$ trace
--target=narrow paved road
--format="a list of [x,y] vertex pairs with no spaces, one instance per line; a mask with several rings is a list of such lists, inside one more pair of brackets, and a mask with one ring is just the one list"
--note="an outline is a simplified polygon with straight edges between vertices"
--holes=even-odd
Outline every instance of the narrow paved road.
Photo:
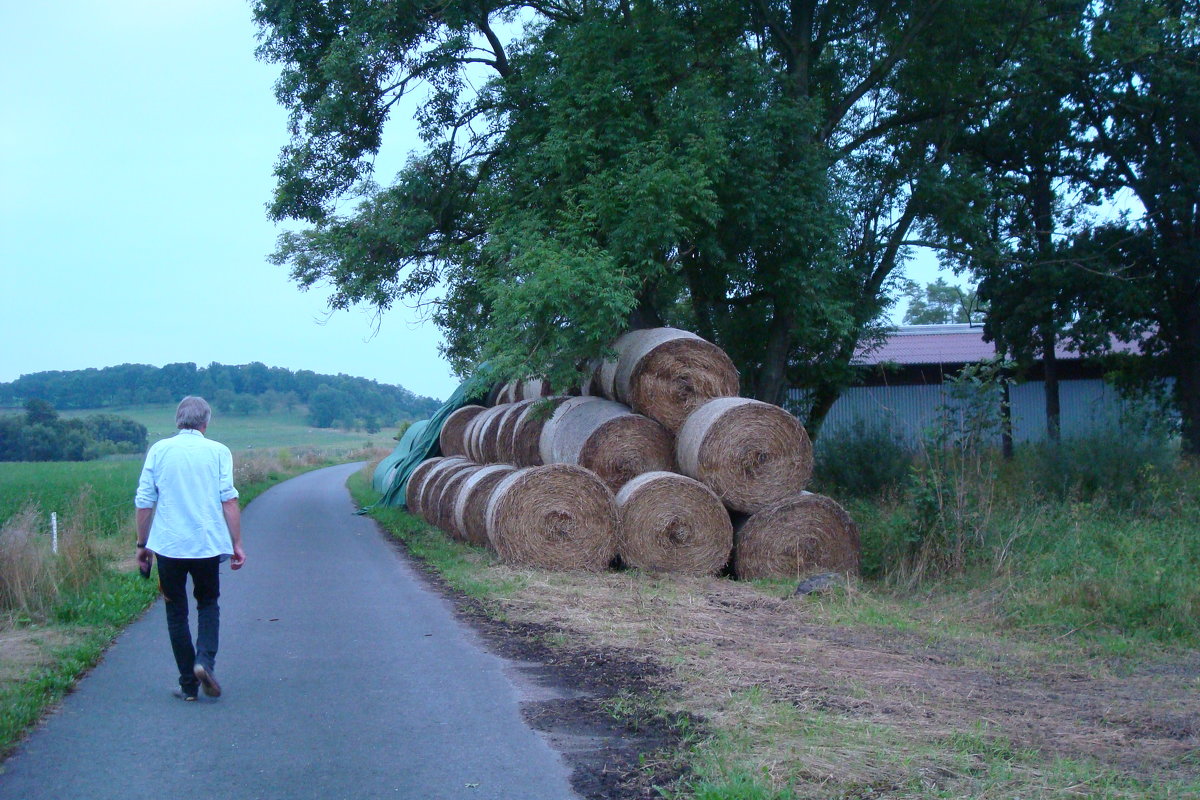
[[14,800],[212,798],[216,800],[264,799],[409,798],[417,800],[567,800],[574,797],[561,758],[521,721],[516,691],[505,676],[502,661],[481,649],[472,633],[456,622],[446,601],[426,588],[366,517],[355,517],[344,483],[354,464],[315,471],[277,486],[254,501],[243,513],[248,565],[236,574],[223,567],[221,644],[216,670],[225,690],[221,699],[186,703],[170,695],[175,679],[161,601],[121,636],[102,663],[2,767],[0,797]]

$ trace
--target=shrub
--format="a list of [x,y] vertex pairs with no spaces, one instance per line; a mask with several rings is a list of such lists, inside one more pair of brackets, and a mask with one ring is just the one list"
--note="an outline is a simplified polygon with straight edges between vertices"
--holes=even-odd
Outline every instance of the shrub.
[[915,458],[915,450],[894,430],[889,421],[869,420],[859,417],[848,427],[818,438],[814,448],[814,486],[824,493],[837,497],[881,498],[899,494],[908,481]]
[[1130,509],[1142,508],[1152,496],[1155,482],[1173,471],[1178,457],[1165,432],[1119,426],[1097,431],[1089,435],[1055,442],[1045,442],[1028,445],[1019,449],[1011,468],[1017,481],[1025,486],[1024,490],[1050,499],[1084,501],[1100,500],[1115,507]]

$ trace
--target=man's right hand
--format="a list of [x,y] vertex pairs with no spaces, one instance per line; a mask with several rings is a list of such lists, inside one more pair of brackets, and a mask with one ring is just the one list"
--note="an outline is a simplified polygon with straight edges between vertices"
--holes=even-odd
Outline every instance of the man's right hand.
[[231,570],[238,570],[244,565],[246,558],[244,551],[241,546],[235,545],[233,553],[230,562]]

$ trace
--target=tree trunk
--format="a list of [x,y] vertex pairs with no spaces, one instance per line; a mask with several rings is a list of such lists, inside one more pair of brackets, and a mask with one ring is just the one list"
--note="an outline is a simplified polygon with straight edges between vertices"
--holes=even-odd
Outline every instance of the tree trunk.
[[764,350],[763,361],[755,385],[754,395],[756,399],[781,406],[786,388],[787,363],[789,354],[790,334],[793,326],[794,310],[781,311],[777,306],[770,324],[769,337]]
[[1005,460],[1012,460],[1014,453],[1014,446],[1011,407],[1011,382],[1006,371],[1000,375],[1002,386],[1001,409],[1001,427],[1002,455]]
[[[1053,442],[1059,442],[1061,426],[1058,368],[1055,350],[1057,331],[1054,300],[1050,299],[1041,328],[1041,346],[1044,369],[1044,387],[1047,437]],[[1054,193],[1050,174],[1044,163],[1040,160],[1035,164],[1031,180],[1034,232],[1039,268],[1046,269],[1045,264],[1052,258],[1054,221],[1053,213]]]
[[1042,350],[1044,373],[1044,387],[1046,422],[1046,430],[1048,438],[1053,442],[1060,441],[1061,419],[1058,365],[1055,349],[1055,337],[1052,326],[1048,324],[1042,327]]
[[830,384],[823,384],[814,391],[813,401],[806,419],[804,425],[810,439],[815,442],[819,435],[826,417],[834,404],[841,395],[841,388]]
[[1179,337],[1177,341],[1178,355],[1173,359],[1178,366],[1176,370],[1174,392],[1176,403],[1181,416],[1182,453],[1192,456],[1200,456],[1200,316],[1194,313],[1182,323]]

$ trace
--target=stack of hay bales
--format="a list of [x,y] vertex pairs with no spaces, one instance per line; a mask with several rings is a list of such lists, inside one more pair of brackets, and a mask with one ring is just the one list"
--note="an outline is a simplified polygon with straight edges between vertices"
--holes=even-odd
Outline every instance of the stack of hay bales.
[[451,415],[442,431],[442,457],[423,462],[410,478],[407,495],[409,508],[457,539],[492,547],[507,562],[556,569],[603,570],[614,560],[643,569],[711,576],[731,566],[738,578],[798,578],[812,572],[856,572],[860,561],[857,526],[834,500],[804,490],[812,474],[812,446],[802,424],[781,407],[738,396],[739,376],[731,360],[719,347],[687,331],[661,328],[627,332],[613,345],[618,359],[597,366],[578,397],[551,396],[544,380],[516,382],[492,388],[489,407],[467,406]]

